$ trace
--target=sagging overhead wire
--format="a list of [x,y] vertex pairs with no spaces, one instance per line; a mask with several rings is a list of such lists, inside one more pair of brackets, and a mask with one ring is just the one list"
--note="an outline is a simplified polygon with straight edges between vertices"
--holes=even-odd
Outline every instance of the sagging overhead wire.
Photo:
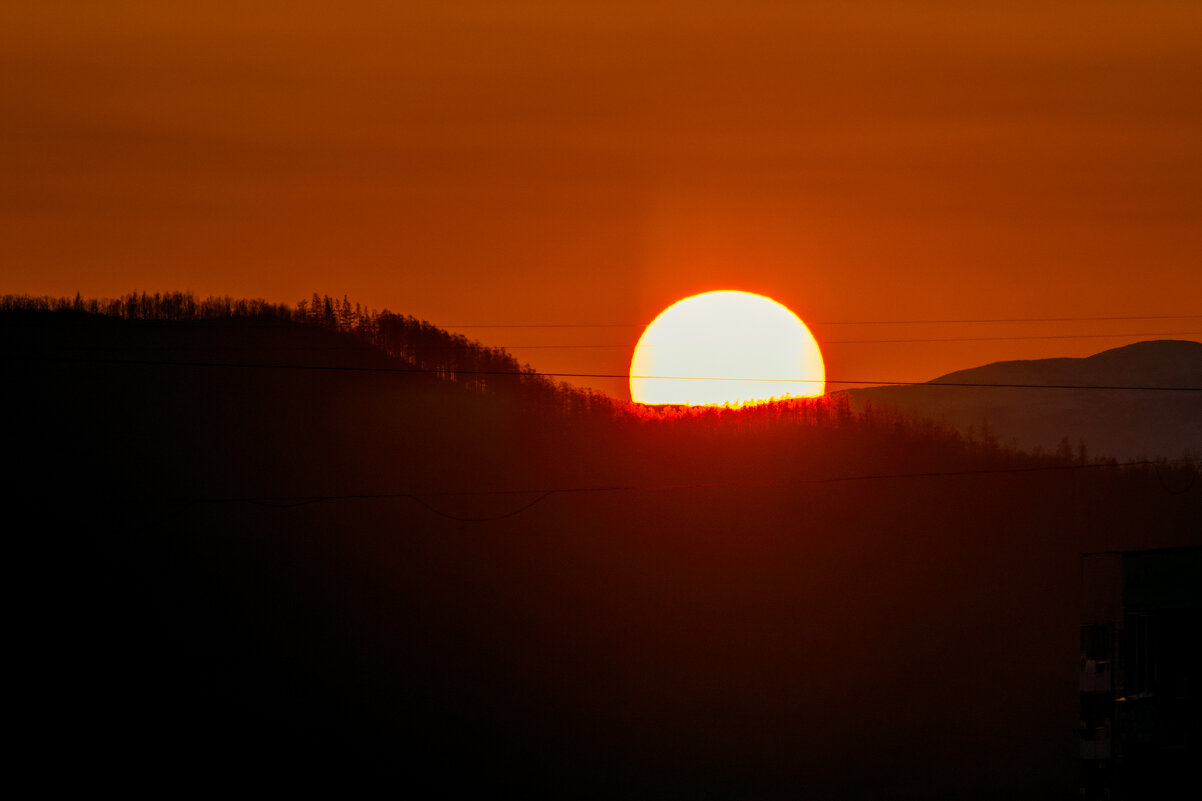
[[[908,325],[943,324],[1041,323],[1046,322],[1091,322],[1201,319],[1202,314],[1181,314],[1174,315],[1102,316],[1076,317],[979,318],[951,319],[847,320],[821,321],[806,321],[809,325]],[[632,323],[567,323],[563,324],[462,324],[439,326],[445,328],[497,329],[580,328],[643,328],[646,324]]]
[[[961,342],[1062,340],[1073,339],[1103,339],[1189,337],[1202,336],[1202,331],[1165,331],[1161,332],[1129,332],[1106,334],[1075,334],[1053,335],[871,339],[823,339],[818,342],[819,346],[842,345],[899,344]],[[376,349],[367,344],[350,346],[277,346],[257,345],[241,345],[203,346],[205,351],[240,351],[252,349],[262,351],[371,351]],[[631,345],[627,343],[553,344],[505,344],[493,345],[477,343],[483,347],[495,350],[617,349],[630,349]],[[117,346],[73,345],[66,349],[75,352],[118,350],[169,350],[179,346],[160,344],[124,344]],[[423,347],[423,351],[458,351],[461,345],[429,345]],[[671,345],[675,349],[681,349],[681,345]]]
[[127,366],[242,369],[398,374],[428,374],[446,376],[488,376],[609,379],[648,379],[694,381],[733,381],[798,385],[817,384],[895,386],[916,386],[950,388],[981,388],[1171,392],[1202,392],[1202,386],[1167,386],[1074,384],[1028,384],[991,382],[907,381],[892,381],[865,379],[789,379],[710,376],[670,376],[591,373],[531,372],[495,370],[469,370],[454,368],[382,367],[198,361],[156,360],[25,356],[5,354],[3,360],[41,363],[96,364]]
[[[1024,467],[867,474],[800,479],[785,479],[769,481],[724,481],[653,485],[631,485],[570,487],[532,490],[493,490],[416,493],[412,492],[320,495],[297,498],[239,497],[197,497],[185,499],[185,505],[226,504],[240,504],[283,509],[297,508],[327,502],[405,499],[412,500],[436,515],[453,521],[477,523],[494,522],[517,516],[555,495],[617,493],[750,487],[795,486],[891,480],[918,479],[1076,471],[1096,469],[1152,466],[1163,489],[1171,495],[1179,495],[1192,490],[1199,464],[1192,460],[1161,461],[1153,460],[1133,460],[1124,462],[1081,464],[1064,464]],[[431,498],[502,496],[523,496],[535,496],[515,508],[496,515],[468,516],[447,512],[431,502]],[[1171,464],[1190,466],[1190,482],[1184,489],[1172,490],[1164,482],[1160,469]]]
[[[1173,331],[1171,332],[1140,332],[1105,334],[1081,334],[1059,335],[920,338],[888,339],[820,340],[818,344],[824,347],[830,345],[901,344],[955,342],[1016,341],[1062,340],[1067,339],[1112,339],[1142,337],[1155,337],[1202,336],[1202,331]],[[489,346],[507,350],[548,349],[587,349],[630,348],[628,343],[610,343],[608,344],[559,344],[505,345]],[[674,349],[680,345],[673,345]]]

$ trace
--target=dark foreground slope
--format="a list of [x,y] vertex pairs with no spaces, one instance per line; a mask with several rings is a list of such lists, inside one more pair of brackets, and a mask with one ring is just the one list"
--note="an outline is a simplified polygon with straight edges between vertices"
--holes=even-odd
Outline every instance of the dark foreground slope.
[[[482,796],[508,789],[540,797],[1062,798],[1076,788],[1077,598],[1079,551],[1198,543],[1200,487],[1188,485],[1189,471],[1083,469],[975,447],[939,429],[884,417],[860,418],[834,403],[791,414],[726,414],[667,422],[623,416],[612,407],[569,413],[539,392],[480,390],[420,372],[327,329],[250,319],[184,323],[141,323],[99,317],[46,315],[31,339],[28,319],[5,318],[4,383],[16,425],[8,454],[23,470],[11,491],[15,538],[33,547],[18,581],[22,696],[31,703],[19,725],[40,768],[62,781],[141,788],[375,783],[420,796]],[[852,477],[933,472],[956,475],[846,480]]]
[[871,403],[895,406],[905,412],[947,421],[961,430],[986,427],[1004,443],[1054,452],[1065,438],[1075,450],[1083,441],[1092,455],[1123,459],[1178,458],[1184,453],[1202,454],[1202,392],[1153,392],[1118,389],[1045,390],[986,386],[949,388],[940,384],[1105,386],[1110,387],[1202,387],[1202,342],[1164,340],[1138,343],[1105,351],[1087,358],[1065,358],[1002,362],[948,374],[923,385],[856,389],[846,391],[856,405]]

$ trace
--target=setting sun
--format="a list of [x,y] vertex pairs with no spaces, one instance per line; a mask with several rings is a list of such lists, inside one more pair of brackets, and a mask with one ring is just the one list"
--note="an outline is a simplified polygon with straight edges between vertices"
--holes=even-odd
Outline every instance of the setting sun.
[[739,405],[786,397],[810,397],[823,395],[825,376],[823,359],[816,341],[804,323],[786,307],[769,298],[741,291],[715,291],[684,298],[663,311],[646,329],[635,347],[630,370],[631,400],[643,404]]

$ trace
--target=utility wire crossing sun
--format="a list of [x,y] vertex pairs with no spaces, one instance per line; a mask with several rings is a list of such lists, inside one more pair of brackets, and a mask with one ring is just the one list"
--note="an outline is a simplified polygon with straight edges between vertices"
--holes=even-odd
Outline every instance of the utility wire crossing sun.
[[630,370],[631,400],[645,404],[718,405],[738,406],[790,397],[818,397],[825,392],[825,369],[818,343],[802,320],[785,306],[769,298],[748,292],[724,290],[704,293],[681,300],[666,309],[648,325],[635,347]]

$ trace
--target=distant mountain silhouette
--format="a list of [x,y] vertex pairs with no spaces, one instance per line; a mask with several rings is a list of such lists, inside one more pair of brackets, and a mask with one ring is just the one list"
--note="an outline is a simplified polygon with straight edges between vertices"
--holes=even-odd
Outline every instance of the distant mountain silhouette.
[[1178,458],[1185,452],[1202,454],[1202,392],[1144,392],[1120,389],[1037,389],[998,387],[945,387],[940,384],[1021,384],[1118,387],[1202,387],[1202,344],[1190,341],[1163,340],[1142,342],[1101,352],[1086,358],[1061,358],[999,362],[948,374],[923,385],[870,387],[845,391],[857,408],[868,404],[894,406],[903,411],[947,422],[963,431],[994,436],[1001,444],[1033,449],[1077,451],[1083,441],[1090,455],[1126,459],[1153,457]]

